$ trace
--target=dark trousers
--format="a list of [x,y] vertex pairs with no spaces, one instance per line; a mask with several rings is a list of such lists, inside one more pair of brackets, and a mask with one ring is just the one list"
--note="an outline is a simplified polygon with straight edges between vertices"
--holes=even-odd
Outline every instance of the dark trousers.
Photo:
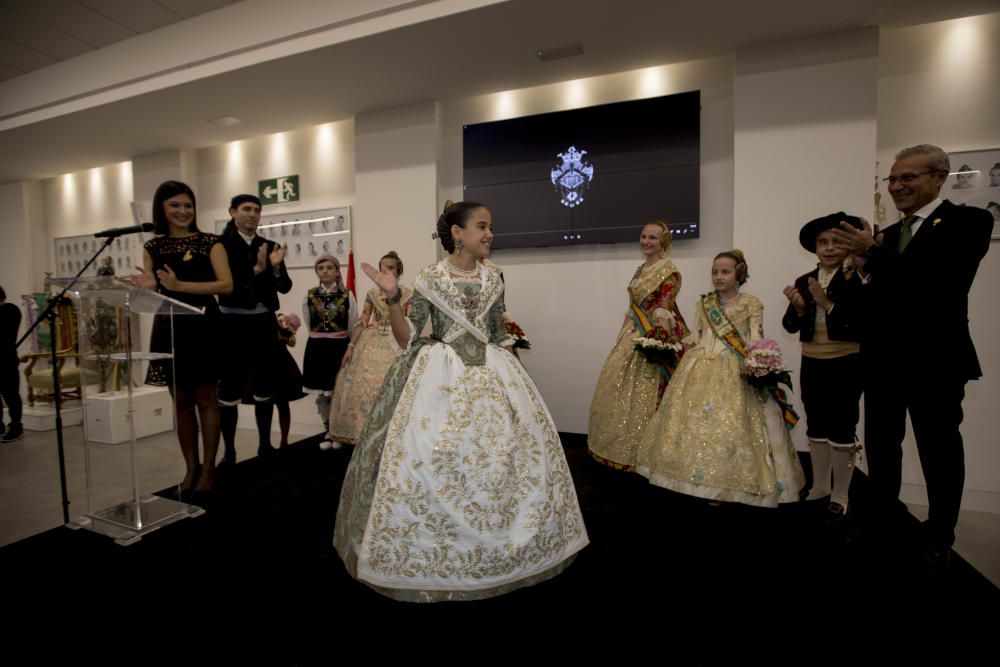
[[902,475],[902,448],[907,412],[912,425],[922,470],[925,478],[929,505],[928,531],[926,536],[933,548],[946,548],[952,545],[964,488],[965,472],[963,442],[959,428],[963,418],[962,404],[966,380],[916,377],[910,373],[887,371],[870,373],[865,388],[865,442],[870,479],[883,508],[897,507]]
[[[12,425],[20,424],[22,417],[22,400],[19,393],[20,377],[16,360],[12,363],[4,363],[0,369],[0,397],[2,397],[2,403],[6,405],[10,413],[10,421]],[[3,407],[0,403],[0,422],[3,422]]]
[[277,356],[274,351],[278,344],[277,325],[274,313],[267,312],[255,314],[241,315],[224,314],[220,317],[222,369],[219,382],[218,399],[223,406],[234,406],[246,398],[261,402],[273,401],[276,389],[277,375]]
[[807,437],[812,440],[827,441],[833,444],[850,446],[855,443],[856,429],[860,414],[860,402],[863,384],[863,366],[860,354],[852,354],[830,359],[820,359],[802,356],[800,376],[800,396],[805,410],[807,422]]

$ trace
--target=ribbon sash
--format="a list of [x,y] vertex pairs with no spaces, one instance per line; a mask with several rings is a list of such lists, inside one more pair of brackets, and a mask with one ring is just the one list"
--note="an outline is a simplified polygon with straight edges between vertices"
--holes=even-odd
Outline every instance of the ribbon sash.
[[[652,331],[655,326],[644,309],[634,302],[632,302],[630,307],[634,323],[640,335],[645,336]],[[656,365],[667,384],[676,368],[676,364],[668,365],[664,363],[657,363]]]

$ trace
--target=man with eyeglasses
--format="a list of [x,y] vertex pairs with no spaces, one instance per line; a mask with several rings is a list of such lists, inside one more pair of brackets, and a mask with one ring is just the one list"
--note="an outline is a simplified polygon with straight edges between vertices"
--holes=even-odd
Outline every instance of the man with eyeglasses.
[[981,377],[981,369],[968,326],[968,295],[980,263],[989,248],[993,222],[991,214],[983,209],[956,205],[938,196],[951,168],[948,155],[939,147],[923,144],[900,151],[885,183],[902,219],[874,236],[867,222],[860,231],[842,222],[837,239],[855,256],[865,278],[869,313],[862,351],[865,367],[865,442],[869,474],[877,499],[867,518],[898,516],[902,474],[902,444],[909,412],[927,490],[930,517],[921,528],[921,564],[925,572],[939,572],[949,561],[964,485],[965,472],[963,442],[959,429],[966,382]]

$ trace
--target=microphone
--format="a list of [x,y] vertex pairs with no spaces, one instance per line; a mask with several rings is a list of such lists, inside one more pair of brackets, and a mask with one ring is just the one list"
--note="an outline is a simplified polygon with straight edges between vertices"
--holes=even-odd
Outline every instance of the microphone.
[[114,228],[102,231],[94,234],[94,238],[113,238],[134,233],[153,232],[155,228],[153,223],[146,222],[141,224],[127,227]]

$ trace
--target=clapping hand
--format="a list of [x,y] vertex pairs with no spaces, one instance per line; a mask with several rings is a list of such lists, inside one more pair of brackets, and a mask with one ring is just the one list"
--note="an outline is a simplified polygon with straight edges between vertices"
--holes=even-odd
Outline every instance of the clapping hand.
[[284,258],[287,251],[287,244],[283,245],[276,245],[275,249],[270,253],[269,258],[271,267],[275,269],[279,267]]
[[832,307],[833,303],[827,296],[824,289],[820,285],[818,281],[812,277],[808,277],[808,288],[812,296],[818,307],[822,308],[824,311],[828,311]]
[[840,228],[834,228],[833,230],[836,241],[838,245],[846,250],[850,255],[860,256],[865,254],[871,246],[875,244],[876,240],[873,236],[872,226],[862,217],[861,222],[864,228],[858,229],[843,221],[840,224]]
[[151,271],[145,269],[137,266],[136,273],[130,277],[131,281],[135,286],[153,291],[157,291],[157,283],[156,278]]
[[257,255],[257,260],[254,269],[254,273],[257,274],[261,273],[266,269],[267,263],[267,252],[268,248],[266,243],[259,247]]
[[791,285],[784,288],[783,292],[798,314],[802,315],[805,311],[805,301],[801,294],[796,287]]
[[178,291],[180,283],[172,269],[168,265],[164,265],[164,267],[156,271],[156,275],[161,285],[167,289],[173,291]]

